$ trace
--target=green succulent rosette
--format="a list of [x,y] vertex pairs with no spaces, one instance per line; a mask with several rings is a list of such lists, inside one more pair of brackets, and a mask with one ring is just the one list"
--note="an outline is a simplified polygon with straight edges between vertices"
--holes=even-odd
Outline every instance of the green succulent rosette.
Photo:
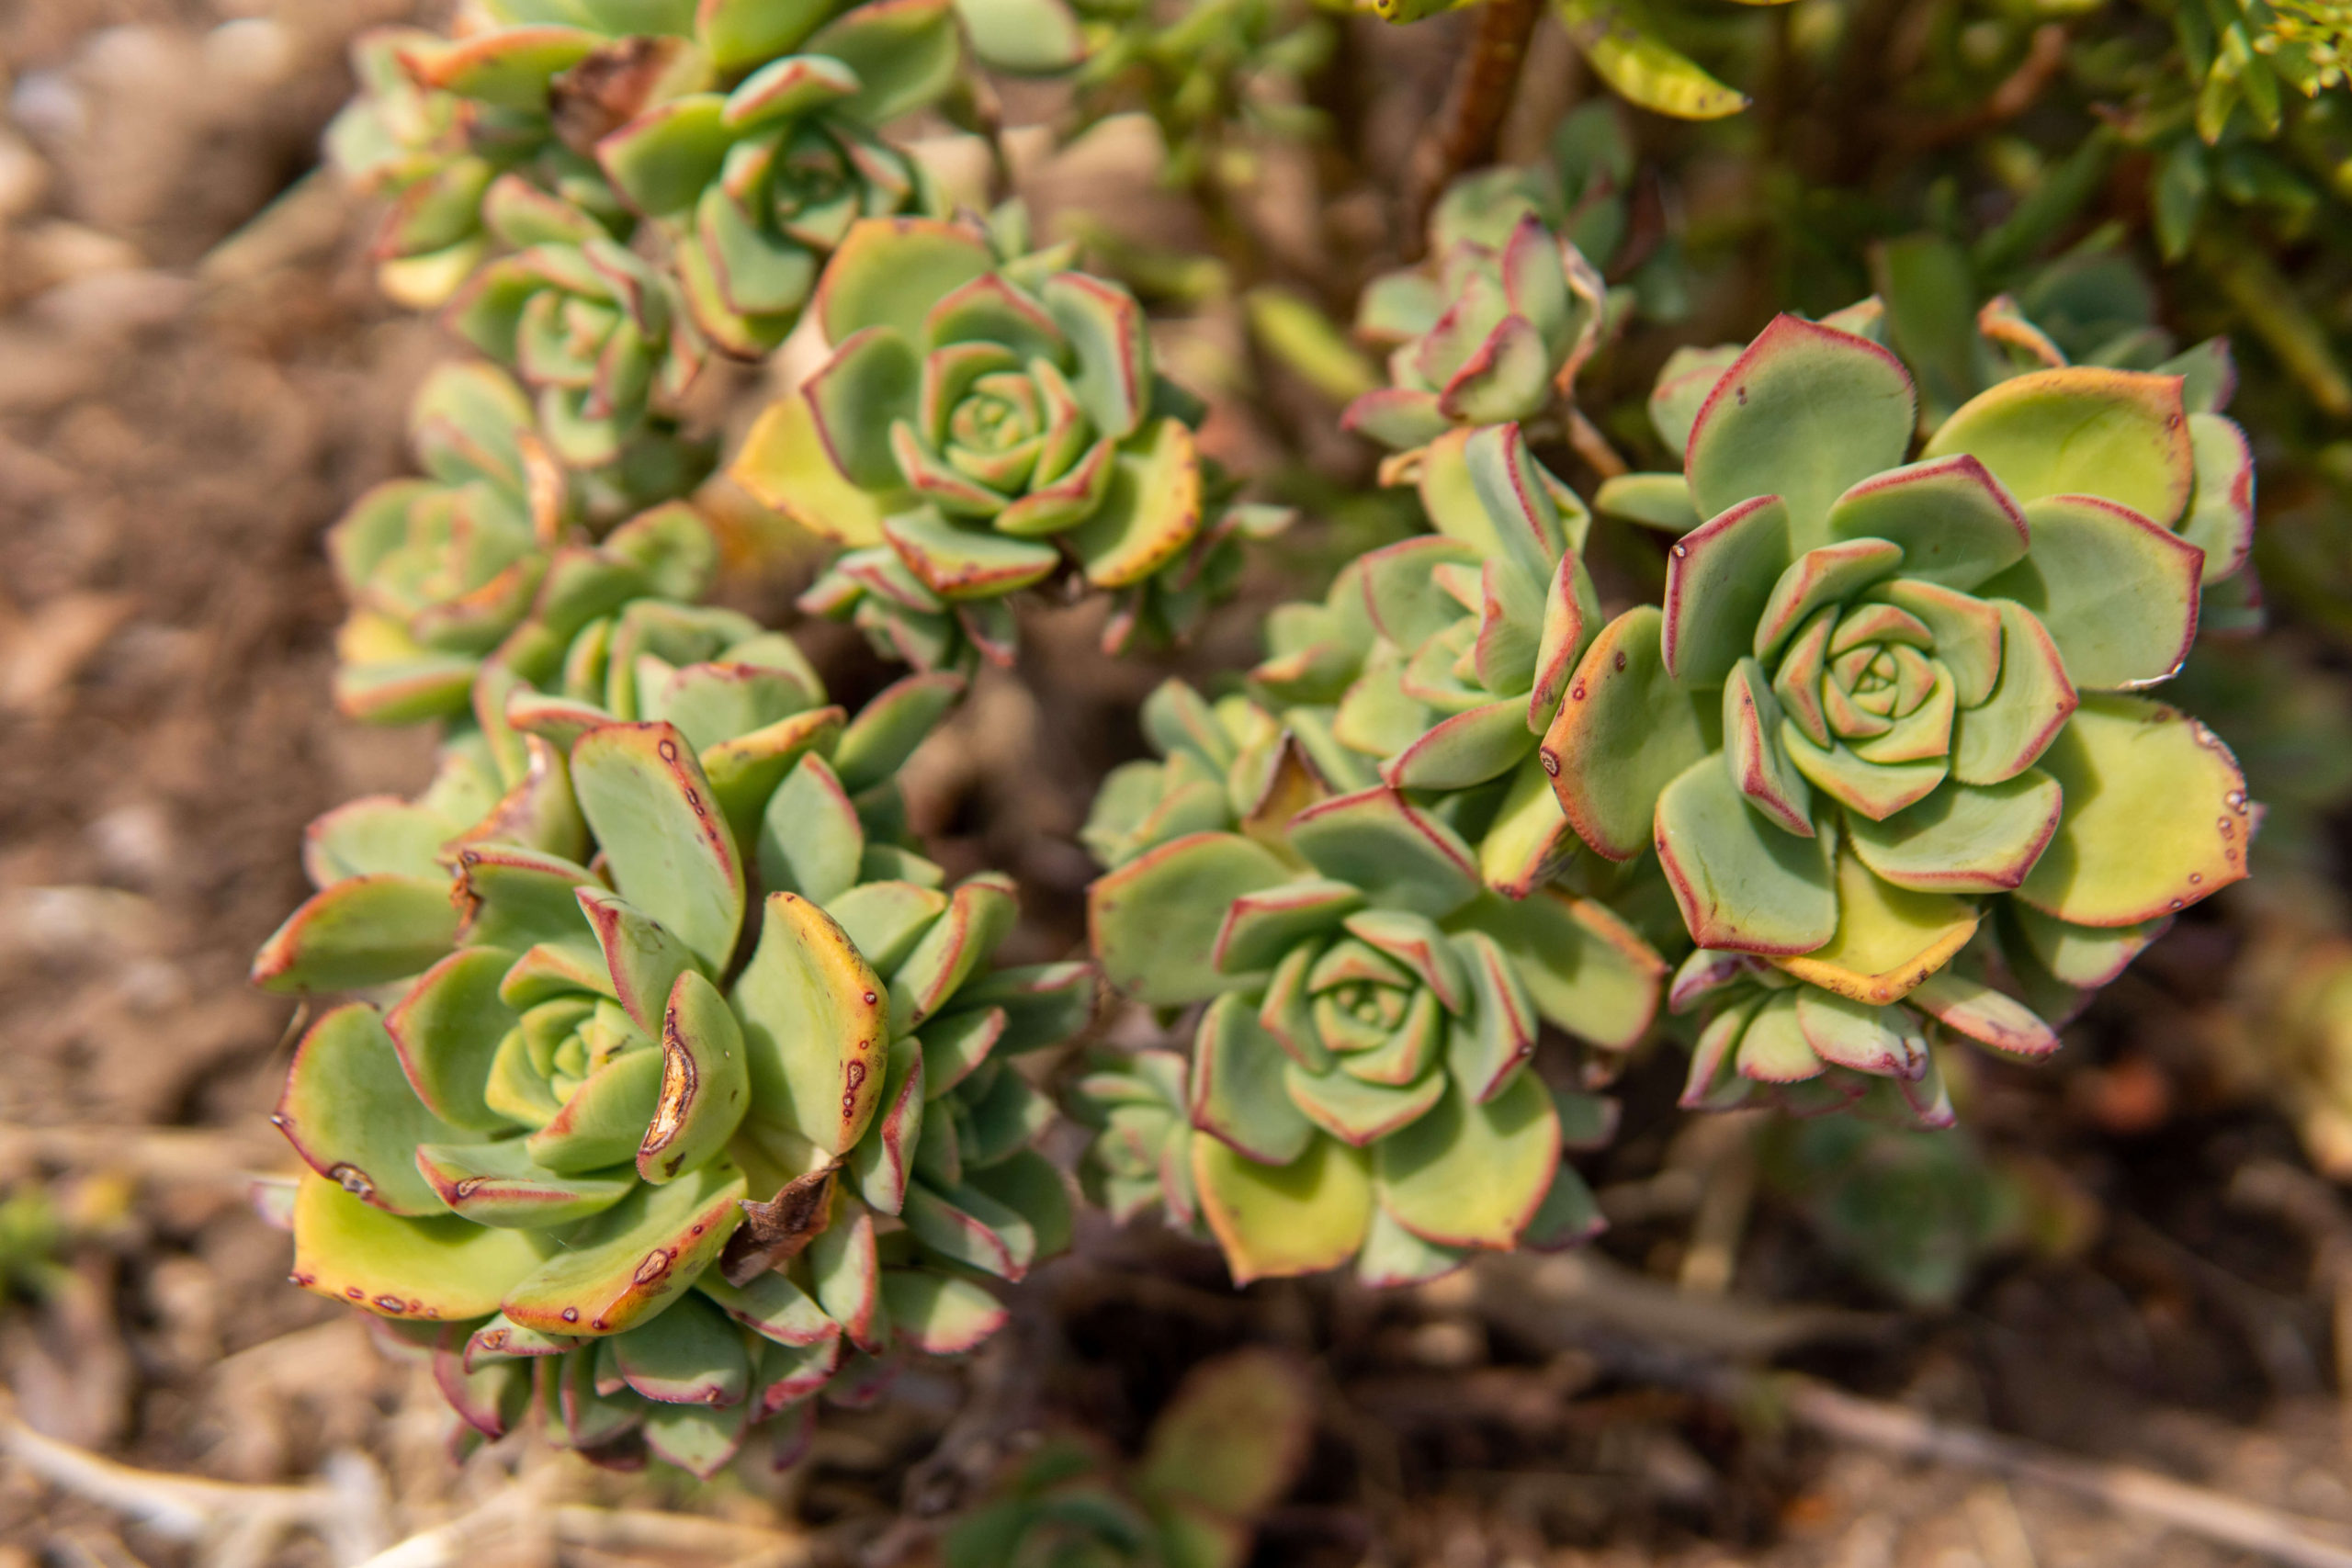
[[1208,1239],[1193,1190],[1192,1145],[1195,1136],[1188,1104],[1189,1064],[1181,1052],[1148,1048],[1130,1052],[1093,1050],[1063,1097],[1064,1110],[1091,1134],[1078,1168],[1084,1198],[1120,1225],[1156,1210],[1167,1227],[1200,1239]]
[[491,98],[468,97],[432,85],[432,73],[416,65],[448,48],[439,37],[410,27],[364,31],[351,46],[351,63],[359,92],[328,127],[324,148],[338,170],[359,189],[391,200],[375,241],[379,284],[396,303],[424,310],[447,303],[499,243],[484,222],[484,200],[503,175],[592,213],[611,226],[626,226],[627,214],[615,201],[593,157],[555,139],[545,112],[516,104],[512,94]]
[[[1606,1135],[1600,1101],[1550,1087],[1529,1065],[1545,1023],[1604,1045],[1628,1045],[1650,1022],[1662,964],[1606,907],[1548,886],[1514,900],[1486,886],[1473,848],[1442,817],[1383,784],[1343,792],[1324,779],[1300,736],[1246,697],[1213,705],[1171,682],[1145,706],[1146,731],[1165,761],[1127,765],[1107,780],[1084,837],[1113,867],[1090,891],[1090,934],[1104,976],[1125,995],[1155,1008],[1203,1006],[1193,1028],[1184,1100],[1193,1136],[1159,1122],[1153,1098],[1123,1092],[1117,1066],[1080,1080],[1080,1118],[1104,1129],[1090,1159],[1136,1204],[1156,1170],[1171,1215],[1196,1204],[1238,1280],[1329,1269],[1354,1260],[1360,1277],[1378,1284],[1426,1280],[1459,1266],[1474,1250],[1566,1245],[1590,1234],[1596,1213],[1562,1148]],[[1189,1161],[1190,1191],[1163,1174],[1179,1148]],[[1147,1058],[1129,1070],[1142,1088],[1165,1090]]]
[[752,495],[845,551],[803,601],[808,607],[858,622],[887,652],[925,667],[956,667],[980,652],[1009,660],[1016,631],[1006,596],[1056,581],[1117,595],[1110,641],[1182,621],[1228,576],[1235,541],[1280,527],[1284,513],[1226,504],[1227,488],[1196,451],[1193,400],[1155,373],[1141,306],[1121,288],[1067,267],[1057,251],[1004,256],[979,228],[933,220],[897,219],[855,224],[826,267],[814,306],[833,352],[803,388],[762,413],[729,471]]
[[664,427],[707,357],[707,344],[683,310],[676,286],[667,276],[616,240],[591,216],[508,178],[494,186],[488,220],[501,238],[522,247],[481,267],[450,303],[447,319],[458,333],[491,359],[514,370],[535,392],[537,419],[549,445],[566,463],[594,468],[616,462],[633,443]]
[[725,91],[701,90],[669,99],[606,135],[597,155],[623,198],[663,231],[684,303],[702,335],[727,354],[756,358],[783,342],[810,297],[825,259],[860,220],[941,210],[943,202],[919,164],[887,145],[869,129],[934,101],[952,85],[962,55],[949,0],[876,0],[853,7]]
[[655,491],[680,486],[694,470],[687,451],[649,452],[639,474],[624,469],[592,481],[565,470],[540,438],[529,400],[513,380],[490,366],[444,366],[426,378],[410,410],[411,444],[424,477],[390,480],[365,493],[328,533],[327,552],[351,609],[337,636],[336,702],[343,713],[375,723],[409,723],[465,714],[480,662],[531,614],[557,561],[568,576],[588,570],[611,581],[616,592],[698,595],[716,564],[716,547],[699,516],[681,502],[651,507],[590,547],[586,522],[628,501],[614,481],[645,478]]
[[1487,218],[1491,203],[1466,199],[1442,206],[1431,220],[1431,265],[1376,277],[1365,291],[1355,327],[1359,337],[1388,350],[1389,386],[1362,395],[1344,412],[1342,425],[1397,451],[1416,449],[1449,430],[1535,420],[1571,400],[1575,377],[1600,340],[1607,288],[1597,269],[1533,210],[1522,209],[1498,234]]
[[1281,605],[1267,617],[1268,658],[1250,673],[1253,687],[1275,700],[1323,775],[1350,789],[1384,783],[1437,808],[1474,845],[1480,876],[1490,888],[1514,900],[1577,874],[1615,892],[1631,880],[1589,856],[1577,866],[1578,845],[1555,799],[1536,750],[1566,691],[1568,674],[1601,625],[1600,603],[1579,555],[1591,519],[1579,499],[1534,459],[1516,424],[1448,431],[1396,470],[1414,483],[1433,531],[1368,553],[1340,574],[1323,603]]
[[2243,434],[2182,376],[2066,366],[2011,375],[1958,407],[1917,446],[1917,396],[1905,365],[1871,337],[1881,315],[1860,307],[1829,325],[1783,315],[1720,370],[1703,355],[1669,364],[1652,403],[1663,436],[1686,451],[1682,475],[1638,477],[1637,497],[1704,519],[1670,547],[1664,607],[1640,606],[1607,625],[1581,657],[1540,751],[1568,823],[1597,854],[1629,861],[1655,846],[1697,952],[1675,978],[1673,1005],[1705,1008],[1687,1101],[1720,1106],[1763,1091],[1811,1109],[1856,1100],[1930,1125],[1951,1120],[1933,1047],[1946,1032],[2025,1056],[2055,1049],[2052,1023],[2121,969],[2175,913],[2243,875],[2255,814],[2234,759],[2203,725],[2138,694],[2176,672],[2196,635],[2201,592],[2242,564],[2251,524],[2252,470]]
[[606,1461],[650,1455],[707,1476],[767,1422],[772,1450],[794,1452],[816,1395],[868,1397],[907,1356],[967,1350],[1004,1320],[982,1277],[1013,1280],[1068,1242],[1071,1208],[1059,1174],[1031,1148],[1052,1111],[1009,1059],[1080,1028],[1092,1009],[1087,965],[992,966],[1015,915],[1010,883],[988,874],[956,884],[907,843],[893,774],[957,694],[953,677],[910,677],[848,720],[788,641],[729,612],[638,597],[585,620],[567,637],[528,622],[479,679],[483,726],[460,731],[423,797],[355,801],[312,826],[305,861],[319,889],[264,946],[254,976],[277,992],[363,994],[321,1017],[299,1045],[275,1119],[308,1167],[291,1201],[296,1282],[405,1326],[468,1427],[495,1437],[538,1399],[552,1440]]

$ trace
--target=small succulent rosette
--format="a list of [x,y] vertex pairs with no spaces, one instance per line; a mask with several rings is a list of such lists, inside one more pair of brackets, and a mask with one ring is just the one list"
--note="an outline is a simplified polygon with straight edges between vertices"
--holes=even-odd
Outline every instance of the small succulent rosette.
[[[1153,1008],[1203,1007],[1193,1029],[1183,1097],[1191,1131],[1161,1123],[1152,1100],[1122,1094],[1117,1066],[1080,1080],[1082,1118],[1103,1129],[1090,1159],[1134,1206],[1181,1147],[1190,1172],[1160,1177],[1160,1199],[1174,1217],[1196,1204],[1238,1280],[1356,1265],[1360,1277],[1378,1284],[1426,1280],[1458,1267],[1476,1250],[1570,1244],[1596,1226],[1590,1195],[1561,1152],[1607,1136],[1603,1102],[1551,1087],[1529,1065],[1545,1023],[1608,1047],[1630,1044],[1651,1021],[1662,964],[1607,908],[1549,886],[1512,899],[1485,886],[1473,847],[1444,818],[1445,802],[1425,810],[1384,784],[1342,793],[1325,781],[1297,735],[1246,697],[1214,705],[1171,682],[1146,705],[1146,731],[1166,761],[1129,764],[1107,780],[1085,837],[1114,866],[1090,891],[1090,928],[1098,962],[1115,988]],[[1164,1094],[1157,1062],[1140,1057],[1132,1070],[1138,1084]]]
[[1196,450],[1197,402],[1155,372],[1141,306],[1121,287],[1066,267],[1066,252],[1005,255],[978,226],[899,218],[855,224],[825,269],[814,304],[832,353],[801,389],[762,413],[729,471],[750,492],[844,551],[803,603],[861,625],[886,652],[925,667],[956,667],[980,652],[1009,662],[1016,634],[1008,595],[1057,583],[1116,596],[1109,642],[1182,619],[1228,575],[1235,541],[1280,527],[1285,513],[1226,504],[1227,489]]
[[612,464],[657,421],[674,412],[707,356],[707,344],[683,311],[675,283],[635,252],[616,242],[594,218],[513,182],[497,186],[490,220],[503,238],[525,243],[522,248],[483,266],[451,302],[447,318],[458,333],[495,362],[513,369],[535,392],[537,416],[550,446],[565,462],[586,469]]
[[2196,636],[2201,591],[2243,563],[2251,530],[2252,470],[2244,436],[2179,375],[2062,366],[2010,376],[1959,407],[1918,445],[1912,378],[1873,337],[1882,317],[1865,306],[1820,324],[1783,315],[1722,368],[1706,354],[1669,363],[1652,403],[1662,435],[1686,452],[1682,475],[1638,476],[1622,510],[1704,519],[1670,547],[1664,604],[1633,609],[1605,626],[1581,658],[1540,751],[1569,824],[1595,852],[1628,861],[1655,846],[1697,952],[1674,979],[1672,1005],[1708,1010],[1690,1072],[1689,1102],[1720,1106],[1768,1092],[1802,1108],[1831,1108],[1864,1096],[1887,1113],[1934,1125],[1952,1117],[1934,1055],[1944,1032],[2030,1057],[2055,1049],[2053,1027],[2124,966],[2181,909],[2242,876],[2256,816],[2235,760],[2203,725],[2138,693],[2173,675]]
[[1091,1134],[1077,1171],[1084,1198],[1120,1225],[1155,1211],[1168,1228],[1201,1240],[1209,1239],[1194,1192],[1192,1147],[1194,1136],[1188,1100],[1189,1064],[1181,1052],[1154,1048],[1123,1052],[1105,1048],[1091,1051],[1080,1073],[1071,1080],[1062,1100],[1066,1112]]
[[1267,618],[1268,658],[1250,673],[1253,687],[1283,705],[1283,719],[1326,779],[1346,790],[1384,783],[1419,801],[1444,802],[1449,823],[1474,844],[1482,880],[1507,897],[1522,898],[1566,872],[1579,847],[1555,801],[1536,750],[1566,690],[1568,673],[1602,623],[1598,598],[1579,556],[1590,518],[1580,500],[1533,458],[1516,424],[1453,430],[1434,440],[1407,465],[1433,531],[1371,552],[1341,571],[1323,603],[1279,605]]
[[627,221],[593,158],[554,138],[545,108],[521,107],[509,93],[491,98],[467,97],[431,84],[431,73],[414,65],[448,47],[437,36],[412,28],[382,28],[363,32],[353,43],[350,59],[360,93],[337,116],[325,133],[326,152],[344,176],[363,191],[391,199],[374,244],[379,287],[398,304],[425,310],[442,306],[493,252],[498,243],[484,223],[484,198],[503,175],[620,225]]
[[1151,1427],[1140,1460],[1124,1462],[1091,1438],[1055,1434],[1012,1462],[984,1502],[948,1524],[929,1563],[934,1568],[1026,1568],[1046,1563],[1114,1568],[1237,1568],[1248,1560],[1259,1520],[1295,1483],[1308,1457],[1315,1422],[1312,1390],[1295,1362],[1275,1351],[1251,1348],[1196,1366]]
[[465,715],[480,663],[549,595],[561,601],[582,574],[598,578],[616,597],[646,593],[699,594],[716,565],[716,547],[698,513],[675,502],[649,509],[591,546],[581,516],[621,497],[568,473],[539,438],[528,399],[512,380],[491,366],[446,366],[427,378],[411,409],[411,445],[426,477],[387,481],[365,493],[327,535],[328,553],[351,609],[337,635],[336,702],[345,714],[379,723],[410,723]]
[[1607,288],[1598,270],[1535,211],[1523,206],[1498,234],[1488,191],[1476,187],[1432,219],[1430,263],[1375,278],[1363,294],[1355,329],[1361,339],[1387,350],[1390,385],[1362,395],[1343,413],[1343,425],[1396,451],[1411,451],[1453,429],[1546,419],[1563,424],[1577,375],[1601,340]]
[[460,733],[424,797],[355,801],[314,824],[305,859],[320,889],[263,948],[254,974],[273,991],[363,993],[319,1018],[298,1048],[276,1120],[308,1167],[289,1204],[298,1284],[375,1313],[431,1354],[437,1381],[468,1427],[495,1437],[537,1400],[553,1440],[605,1461],[652,1456],[707,1476],[764,1423],[779,1461],[797,1454],[816,1395],[869,1398],[905,1356],[967,1350],[1004,1319],[982,1277],[1013,1280],[1068,1242],[1071,1207],[1060,1176],[1031,1148],[1052,1111],[1008,1058],[1067,1036],[1091,1010],[1086,965],[991,966],[1015,913],[1006,879],[984,874],[956,885],[906,843],[893,773],[956,694],[936,676],[901,682],[848,721],[786,642],[727,612],[650,617],[641,599],[580,627],[548,691],[485,670],[483,706],[503,701],[503,725]]
[[1003,255],[979,228],[922,218],[857,223],[827,266],[814,305],[833,353],[804,387],[760,415],[730,470],[744,488],[845,552],[807,594],[806,606],[858,623],[885,652],[926,668],[955,668],[982,653],[1009,661],[1016,633],[1007,596],[1055,581],[1118,594],[1106,643],[1120,644],[1140,628],[1177,625],[1230,577],[1234,543],[1283,526],[1284,512],[1238,504],[1193,445],[1198,404],[1154,371],[1141,306],[1116,285],[1068,269],[1061,251]]

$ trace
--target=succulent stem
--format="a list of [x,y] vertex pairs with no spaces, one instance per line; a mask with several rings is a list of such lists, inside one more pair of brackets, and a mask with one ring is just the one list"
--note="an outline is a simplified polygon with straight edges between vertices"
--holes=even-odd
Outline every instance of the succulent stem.
[[1442,190],[1458,175],[1492,160],[1504,119],[1509,112],[1539,8],[1536,0],[1491,0],[1475,9],[1476,27],[1458,64],[1444,109],[1414,150],[1402,230],[1408,251],[1418,256],[1430,212]]

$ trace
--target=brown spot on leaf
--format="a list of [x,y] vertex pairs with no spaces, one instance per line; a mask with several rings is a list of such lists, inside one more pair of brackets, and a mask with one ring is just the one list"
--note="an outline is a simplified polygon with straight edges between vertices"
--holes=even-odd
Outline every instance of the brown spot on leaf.
[[641,1156],[657,1155],[677,1136],[694,1103],[698,1089],[698,1067],[678,1032],[674,1015],[665,1021],[662,1042],[664,1057],[662,1082],[656,1107],[640,1146]]
[[549,107],[556,135],[569,148],[585,157],[594,157],[596,142],[641,113],[677,56],[689,46],[686,39],[672,37],[634,36],[623,38],[593,52],[576,65],[554,77],[549,85]]
[[737,1286],[783,1265],[797,1255],[828,1223],[835,1168],[831,1166],[785,1184],[770,1201],[741,1200],[743,1223],[729,1239],[720,1258],[721,1274]]

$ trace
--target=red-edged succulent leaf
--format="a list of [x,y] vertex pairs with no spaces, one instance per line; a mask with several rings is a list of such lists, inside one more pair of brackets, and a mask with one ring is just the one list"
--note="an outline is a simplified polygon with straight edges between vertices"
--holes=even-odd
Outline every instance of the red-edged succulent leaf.
[[1932,458],[1967,452],[1978,458],[2020,503],[2067,493],[2093,495],[2120,504],[2169,529],[2180,517],[2190,494],[2195,469],[2180,377],[2079,366],[2032,372],[1997,383],[1960,408],[1928,440],[1922,457]]
[[569,1237],[567,1248],[506,1289],[501,1305],[516,1324],[551,1333],[614,1334],[626,1330],[659,1313],[716,1258],[741,1218],[738,1204],[745,1192],[743,1174],[723,1162],[714,1162],[666,1186],[642,1185]]
[[680,1296],[662,1313],[611,1338],[614,1365],[625,1385],[640,1396],[662,1404],[725,1406],[741,1403],[749,1391],[752,1367],[742,1336],[718,1304],[696,1291]]
[[626,1165],[565,1176],[534,1162],[523,1140],[481,1144],[439,1143],[420,1145],[415,1152],[415,1165],[449,1211],[481,1225],[548,1231],[587,1218],[616,1204],[636,1186],[636,1178]]
[[864,1133],[881,1098],[891,1028],[890,1007],[883,983],[840,923],[807,898],[780,892],[768,897],[761,942],[733,990],[734,1007],[742,1027],[752,1092],[762,1119],[790,1129],[830,1156],[844,1156]]
[[1567,821],[1585,843],[1608,859],[1629,861],[1649,844],[1656,804],[1668,783],[1706,752],[1697,709],[1662,663],[1662,614],[1651,606],[1636,606],[1605,626],[1580,660],[1539,753]]
[[2088,696],[2044,756],[2041,765],[2064,789],[2064,807],[2057,832],[2017,893],[2026,903],[2071,924],[2109,928],[2133,926],[2162,919],[2246,875],[2246,850],[2254,825],[2243,773],[2226,746],[2201,723],[2163,705],[2120,696]]
[[362,1201],[394,1215],[431,1215],[446,1212],[437,1195],[414,1167],[415,1145],[453,1137],[460,1131],[429,1111],[417,1098],[377,1009],[356,1003],[332,1010],[312,1025],[298,1046],[272,1120],[309,1166]]
[[1090,887],[1088,910],[1091,951],[1106,979],[1117,989],[1150,1005],[1170,1006],[1204,999],[1234,987],[1237,981],[1214,966],[1217,934],[1234,900],[1294,880],[1295,869],[1259,842],[1235,833],[1198,833],[1159,845],[1099,879]]
[[444,881],[401,875],[356,876],[325,888],[303,903],[265,943],[253,963],[251,977],[255,986],[277,993],[340,991],[374,986],[420,974],[448,951],[457,937],[458,921]]
[[294,1203],[294,1260],[290,1278],[300,1287],[387,1317],[462,1322],[482,1318],[499,1310],[503,1292],[539,1268],[550,1244],[536,1233],[484,1227],[453,1216],[398,1217],[364,1202],[324,1176],[303,1175]]
[[699,764],[677,728],[666,724],[609,725],[583,735],[572,747],[571,773],[583,815],[594,831],[617,891],[680,940],[713,973],[724,969],[733,952],[744,911],[745,880],[734,840]]
[[719,1155],[750,1107],[751,1083],[742,1032],[724,996],[697,972],[686,970],[673,984],[660,1028],[662,1065],[659,1093],[635,1156],[639,1176],[650,1182],[668,1182]]
[[1711,517],[1755,497],[1779,496],[1788,508],[1793,554],[1827,541],[1826,521],[1833,502],[1857,482],[1901,464],[1911,440],[1917,402],[1909,376],[1893,354],[1865,339],[1784,314],[1774,319],[1722,376],[1705,398],[1690,428],[1685,466],[1698,512]]
[[384,1023],[398,1052],[400,1063],[416,1097],[440,1119],[467,1130],[488,1131],[508,1125],[507,1119],[488,1107],[482,1095],[497,1047],[517,1021],[517,1014],[500,998],[500,986],[514,956],[501,948],[466,947],[438,962],[422,976],[385,1017]]

